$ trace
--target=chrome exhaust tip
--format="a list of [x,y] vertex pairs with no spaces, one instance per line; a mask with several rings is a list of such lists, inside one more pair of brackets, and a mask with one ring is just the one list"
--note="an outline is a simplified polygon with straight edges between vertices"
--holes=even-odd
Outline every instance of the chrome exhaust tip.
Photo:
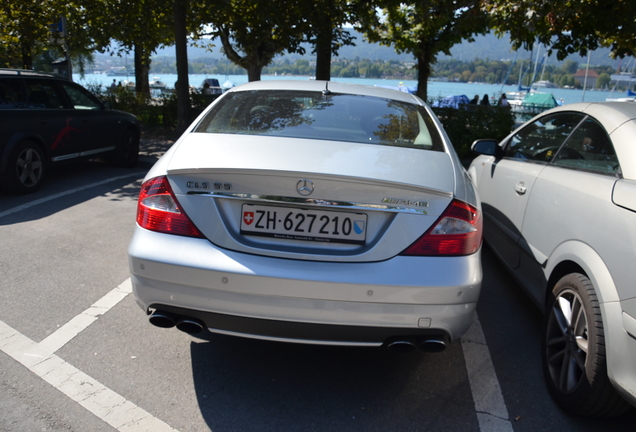
[[411,352],[415,350],[417,346],[414,338],[408,337],[398,337],[390,339],[386,342],[386,346],[389,350],[397,352]]
[[417,345],[419,349],[425,352],[432,353],[436,353],[444,351],[446,348],[446,344],[443,338],[437,337],[422,337],[418,339]]
[[177,329],[184,332],[192,335],[195,334],[201,333],[205,327],[203,323],[197,319],[185,317],[178,320],[176,324]]
[[154,325],[161,328],[173,328],[176,324],[176,316],[168,312],[156,310],[149,316],[149,322]]

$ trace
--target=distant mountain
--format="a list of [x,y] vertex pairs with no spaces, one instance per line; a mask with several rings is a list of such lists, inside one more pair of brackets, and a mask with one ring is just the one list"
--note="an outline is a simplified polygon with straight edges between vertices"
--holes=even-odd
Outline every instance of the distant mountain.
[[[451,56],[440,55],[438,60],[453,58],[465,61],[471,61],[475,59],[503,60],[524,59],[536,59],[537,51],[532,53],[526,50],[512,51],[512,45],[509,37],[498,38],[492,33],[482,36],[477,36],[474,42],[462,42],[451,49]],[[363,34],[349,28],[350,33],[355,36],[355,46],[347,46],[340,48],[338,58],[354,59],[358,58],[363,59],[397,60],[405,62],[414,61],[413,55],[407,54],[398,54],[394,48],[370,43],[364,40]],[[217,45],[208,49],[204,48],[190,47],[188,51],[189,60],[203,57],[214,58],[225,58],[220,48],[220,43],[215,43],[212,39],[211,43]],[[619,61],[609,58],[610,49],[600,49],[593,52],[590,57],[590,65],[609,65],[617,68]],[[296,54],[285,54],[282,58],[311,58],[316,57],[311,54],[312,47],[308,45],[306,49],[307,53],[303,56]],[[167,47],[157,51],[156,56],[174,57],[174,47]],[[577,61],[582,69],[587,62],[587,57],[572,55],[565,60]],[[560,63],[554,54],[546,59],[546,63],[554,65]],[[546,52],[545,47],[541,46],[539,53],[540,59]]]
[[[517,56],[518,59],[531,59],[536,60],[537,51],[532,52],[525,50],[513,51],[510,37],[506,35],[502,38],[498,38],[493,32],[488,34],[476,37],[474,42],[471,43],[467,42],[457,45],[451,49],[451,57],[468,61],[478,58],[480,59],[501,60],[507,59],[512,60]],[[590,58],[590,65],[608,65],[616,67],[619,61],[610,58],[610,49],[600,49],[591,53]],[[579,63],[580,67],[584,67],[587,62],[587,57],[582,57],[578,55],[572,55],[563,60],[571,60]],[[554,53],[545,60],[550,64],[556,64],[561,63]],[[539,46],[539,59],[546,53],[546,48],[543,46]],[[445,58],[450,58],[447,56],[441,56],[440,59]]]

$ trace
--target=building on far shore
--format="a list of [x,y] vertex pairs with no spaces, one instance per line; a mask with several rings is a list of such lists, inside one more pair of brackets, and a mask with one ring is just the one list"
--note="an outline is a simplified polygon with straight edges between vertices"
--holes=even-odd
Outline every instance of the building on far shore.
[[586,79],[586,70],[580,69],[573,76],[574,80],[578,82],[582,87],[585,85],[585,88],[595,88],[596,84],[596,80],[598,79],[598,75],[595,71],[591,70],[587,70],[587,82]]

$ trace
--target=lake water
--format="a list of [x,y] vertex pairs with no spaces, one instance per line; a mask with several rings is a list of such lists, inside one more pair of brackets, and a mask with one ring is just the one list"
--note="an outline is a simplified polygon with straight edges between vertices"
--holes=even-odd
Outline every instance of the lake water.
[[[502,92],[516,92],[516,85],[509,85],[503,86],[499,84],[461,83],[428,81],[428,93],[430,100],[453,95],[466,95],[470,100],[475,95],[482,96],[487,93],[491,98],[498,98]],[[544,90],[547,92],[552,93],[557,100],[561,100],[565,104],[581,102],[601,102],[612,97],[624,97],[623,93],[606,91],[565,89],[556,88]],[[369,85],[379,85],[396,86],[400,84],[417,87],[417,81],[403,80],[352,78],[332,78],[332,81],[339,82]],[[200,75],[194,74],[189,76],[189,82],[191,86],[199,87],[205,78],[217,78],[221,84],[229,81],[235,85],[239,85],[248,82],[247,75]],[[126,77],[114,77],[103,74],[86,74],[83,78],[74,73],[74,81],[84,85],[94,85],[99,84],[107,88],[114,80],[125,82]],[[151,76],[149,80],[158,79],[167,84],[169,88],[173,88],[177,78],[177,74],[163,74],[156,76]],[[261,80],[308,80],[308,77],[292,76],[275,76],[263,75]],[[133,81],[135,76],[130,76],[129,80]]]

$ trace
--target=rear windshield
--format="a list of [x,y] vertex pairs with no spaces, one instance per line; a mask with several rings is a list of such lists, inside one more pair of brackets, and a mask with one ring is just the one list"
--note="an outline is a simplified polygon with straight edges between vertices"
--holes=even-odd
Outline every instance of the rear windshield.
[[263,135],[298,138],[331,140],[405,147],[439,151],[444,151],[443,142],[433,121],[423,106],[375,97],[333,93],[326,96],[318,92],[287,91],[275,90],[267,91],[259,90],[232,93],[224,96],[196,127],[195,132],[252,135]]

